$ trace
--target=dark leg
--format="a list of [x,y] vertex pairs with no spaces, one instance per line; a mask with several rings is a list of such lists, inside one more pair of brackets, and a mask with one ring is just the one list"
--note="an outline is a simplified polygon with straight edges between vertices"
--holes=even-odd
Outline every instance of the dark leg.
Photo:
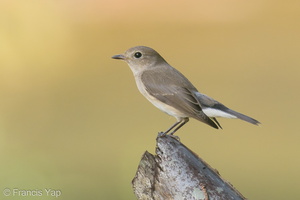
[[165,135],[169,132],[180,123],[182,122],[180,121],[178,121],[172,125],[168,130],[163,133],[163,135]]
[[174,131],[169,134],[172,135],[184,125],[189,121],[189,118],[183,118],[185,119],[181,120],[179,126],[177,128],[176,127]]

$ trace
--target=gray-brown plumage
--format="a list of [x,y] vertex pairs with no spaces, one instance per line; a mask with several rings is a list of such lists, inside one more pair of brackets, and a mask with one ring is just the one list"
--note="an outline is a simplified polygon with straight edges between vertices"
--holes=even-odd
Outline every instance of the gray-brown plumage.
[[198,91],[186,77],[177,70],[171,66],[154,50],[148,47],[142,46],[138,46],[128,49],[124,54],[113,56],[112,58],[117,59],[121,59],[127,62],[133,73],[139,90],[150,102],[164,112],[176,118],[178,121],[163,133],[166,134],[172,130],[171,134],[173,134],[186,123],[187,123],[190,117],[191,117],[207,124],[215,128],[221,127],[215,117],[238,118],[256,125],[260,123],[254,119],[230,109],[212,98],[198,92]]

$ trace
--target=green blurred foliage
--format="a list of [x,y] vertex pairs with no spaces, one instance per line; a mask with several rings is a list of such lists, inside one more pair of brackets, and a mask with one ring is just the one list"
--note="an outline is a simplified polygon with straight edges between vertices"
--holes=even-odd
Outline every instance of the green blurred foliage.
[[[0,174],[0,191],[5,188],[38,189],[52,188],[61,190],[62,196],[58,199],[135,199],[130,185],[144,150],[154,151],[156,134],[170,126],[176,120],[157,110],[138,93],[130,70],[125,63],[111,59],[112,55],[118,54],[133,46],[144,45],[152,47],[161,53],[169,63],[186,75],[200,91],[213,97],[229,107],[258,119],[263,124],[258,127],[236,120],[219,120],[225,130],[215,130],[192,119],[178,134],[182,142],[213,166],[243,194],[250,199],[299,199],[300,139],[298,124],[299,101],[300,47],[300,2],[296,1],[205,1],[126,1],[21,1],[1,0],[0,5]],[[1,199],[55,199],[48,196],[36,197],[4,196],[0,193]]]

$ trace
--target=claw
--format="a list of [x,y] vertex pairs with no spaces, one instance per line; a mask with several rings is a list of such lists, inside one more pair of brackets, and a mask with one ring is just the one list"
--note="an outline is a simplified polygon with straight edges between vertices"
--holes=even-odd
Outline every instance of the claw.
[[158,137],[164,137],[168,134],[165,132],[159,132],[158,135]]
[[168,135],[171,137],[175,139],[180,142],[180,137],[175,135]]

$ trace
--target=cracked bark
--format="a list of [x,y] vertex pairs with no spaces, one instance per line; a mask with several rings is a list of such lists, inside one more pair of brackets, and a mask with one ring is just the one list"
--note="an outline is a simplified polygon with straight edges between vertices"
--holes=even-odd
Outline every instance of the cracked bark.
[[156,155],[153,155],[146,151],[142,157],[135,176],[132,182],[133,190],[138,200],[167,200],[171,199],[176,200],[243,200],[245,199],[230,183],[223,179],[216,170],[212,168],[203,160],[181,143],[173,137],[168,135],[161,137],[157,137]]

